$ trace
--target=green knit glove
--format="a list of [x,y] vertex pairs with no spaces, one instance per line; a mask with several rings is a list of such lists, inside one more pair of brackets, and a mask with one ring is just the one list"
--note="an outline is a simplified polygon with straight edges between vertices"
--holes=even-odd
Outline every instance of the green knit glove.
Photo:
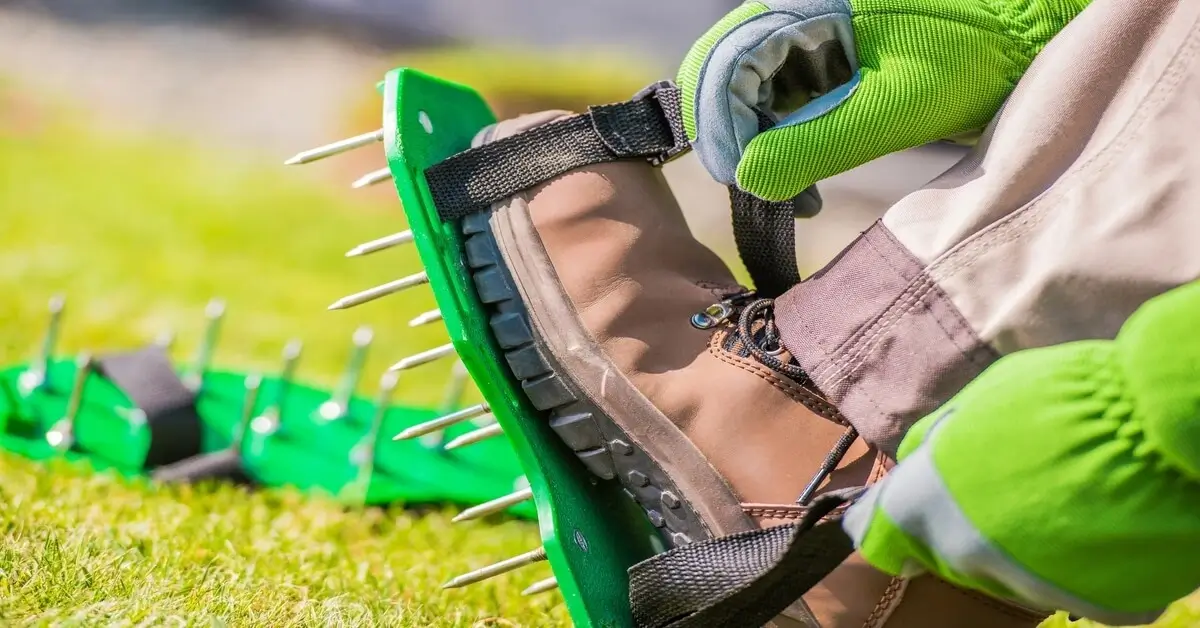
[[1047,610],[1064,610],[1113,625],[1150,623],[1172,602],[1200,587],[1200,324],[1200,283],[1192,283],[1145,303],[1130,319],[1114,341],[1084,341],[1020,352],[1001,359],[938,411],[915,424],[900,445],[898,466],[850,508],[842,524],[866,560],[889,574],[907,576],[929,571],[948,581]]
[[933,141],[977,132],[989,122],[1036,55],[1091,0],[749,0],[724,18],[693,45],[676,78],[683,94],[683,123],[697,153],[713,178],[769,201],[790,199],[817,182],[887,154]]

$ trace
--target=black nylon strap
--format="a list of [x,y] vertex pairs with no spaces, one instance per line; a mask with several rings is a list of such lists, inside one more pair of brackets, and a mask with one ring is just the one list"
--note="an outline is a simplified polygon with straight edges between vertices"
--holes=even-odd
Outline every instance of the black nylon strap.
[[791,200],[782,202],[767,202],[735,187],[729,187],[734,237],[739,255],[755,284],[755,292],[765,298],[776,298],[801,281],[796,261],[795,238],[795,218],[812,212],[804,201],[814,197],[818,208],[820,203],[815,186],[810,189],[813,197],[807,197],[803,194]]
[[544,125],[464,151],[426,169],[425,174],[435,206],[443,221],[453,220],[486,209],[492,204],[576,168],[613,161],[638,158],[661,162],[688,148],[678,113],[679,92],[673,85],[659,83],[626,102],[590,107],[588,112]]
[[[588,112],[547,124],[458,153],[424,170],[437,213],[445,222],[487,209],[490,205],[576,168],[627,159],[644,159],[657,166],[691,148],[682,123],[680,90],[668,81],[652,85],[626,102],[590,107]],[[800,282],[795,253],[795,217],[815,214],[821,203],[814,186],[794,199],[781,202],[767,202],[731,186],[730,193],[735,239],[739,252],[759,295],[774,298]],[[771,124],[764,119],[765,129]]]
[[842,529],[840,520],[818,521],[846,501],[840,497],[829,496],[818,499],[799,523],[697,542],[656,556],[630,568],[630,598],[635,626],[639,628],[757,628],[767,623],[838,567],[854,550],[852,542]]
[[145,413],[151,437],[145,463],[147,469],[183,460],[201,453],[201,422],[195,406],[195,395],[177,375],[163,348],[155,345],[138,350],[105,355],[96,362],[97,373],[110,380],[129,397],[136,407]]
[[[795,242],[795,218],[815,215],[821,207],[821,199],[814,185],[792,199],[779,202],[769,202],[754,196],[734,186],[729,186],[733,231],[738,252],[746,269],[754,281],[756,292],[766,298],[776,298],[801,281],[796,259]],[[768,130],[775,124],[763,112],[757,112],[760,131]]]

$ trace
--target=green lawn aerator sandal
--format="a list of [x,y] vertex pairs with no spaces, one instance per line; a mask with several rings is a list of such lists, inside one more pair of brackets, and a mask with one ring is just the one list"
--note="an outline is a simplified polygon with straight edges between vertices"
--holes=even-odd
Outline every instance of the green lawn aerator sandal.
[[[458,353],[517,453],[530,485],[538,512],[543,546],[449,581],[447,587],[463,586],[547,558],[576,625],[582,626],[809,626],[842,627],[964,625],[998,628],[1034,627],[1038,618],[925,577],[904,583],[872,569],[855,556],[839,521],[845,505],[886,472],[890,462],[868,446],[815,388],[779,342],[770,298],[788,287],[795,265],[791,216],[809,211],[803,200],[769,205],[732,193],[735,236],[759,292],[743,289],[720,259],[693,238],[658,166],[689,148],[679,121],[678,92],[672,84],[656,84],[624,103],[592,107],[585,113],[545,112],[497,123],[478,93],[407,68],[390,71],[381,86],[384,108],[381,130],[299,154],[288,163],[303,163],[381,141],[389,168],[374,180],[394,180],[410,230],[377,242],[416,244],[424,271],[348,298],[353,304],[429,283],[451,343],[396,363],[397,372]],[[444,426],[459,418],[453,414],[399,436]]]
[[[52,359],[62,315],[63,299],[52,300],[50,324],[39,356],[28,365],[0,371],[0,445],[38,460],[58,456],[87,458],[95,467],[114,468],[131,475],[147,472],[163,482],[194,481],[207,478],[247,479],[266,486],[293,486],[338,495],[353,503],[450,503],[470,505],[506,495],[525,482],[510,447],[498,440],[460,451],[445,451],[440,443],[393,442],[378,435],[412,427],[459,407],[466,377],[458,376],[449,384],[443,408],[421,408],[391,402],[395,376],[386,376],[374,401],[355,396],[370,332],[361,328],[355,335],[353,353],[339,387],[333,393],[294,381],[302,346],[295,340],[284,349],[284,365],[277,378],[210,369],[224,309],[220,300],[209,303],[207,328],[194,360],[180,375],[167,357],[168,341],[137,350],[97,356],[82,354],[74,362]],[[531,506],[519,503],[509,514],[534,517]]]

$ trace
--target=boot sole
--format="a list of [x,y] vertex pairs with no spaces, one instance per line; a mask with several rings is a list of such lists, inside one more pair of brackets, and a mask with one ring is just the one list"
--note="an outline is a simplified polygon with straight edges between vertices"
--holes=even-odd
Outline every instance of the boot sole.
[[[680,466],[703,467],[698,474],[708,482],[704,504],[693,504],[683,496],[695,493],[683,491],[666,468],[672,463],[661,464],[592,396],[582,391],[557,356],[567,342],[561,333],[555,342],[533,319],[522,296],[522,288],[535,284],[544,291],[549,283],[562,290],[547,264],[507,258],[505,250],[538,248],[544,256],[540,241],[527,242],[496,218],[504,209],[485,211],[463,219],[465,256],[479,297],[489,315],[489,325],[504,354],[509,369],[534,407],[547,413],[550,426],[592,475],[603,480],[619,480],[627,495],[637,503],[671,548],[719,535],[754,528],[742,511],[736,497],[698,452]],[[660,439],[674,431],[676,437],[686,439],[673,425],[650,427],[655,433],[647,440]],[[554,317],[555,324],[582,327],[572,309],[568,315]],[[678,451],[695,450],[689,441],[667,445],[680,458]],[[503,246],[501,239],[521,246]]]

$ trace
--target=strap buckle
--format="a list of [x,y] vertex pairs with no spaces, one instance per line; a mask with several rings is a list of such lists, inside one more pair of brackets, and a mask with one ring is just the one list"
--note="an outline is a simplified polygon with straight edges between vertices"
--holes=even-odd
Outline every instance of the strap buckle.
[[666,120],[672,136],[673,146],[665,152],[652,156],[647,159],[654,167],[659,167],[692,150],[682,120],[682,96],[679,88],[673,81],[663,80],[651,84],[639,91],[632,97],[630,101],[642,101],[651,100],[655,102]]

